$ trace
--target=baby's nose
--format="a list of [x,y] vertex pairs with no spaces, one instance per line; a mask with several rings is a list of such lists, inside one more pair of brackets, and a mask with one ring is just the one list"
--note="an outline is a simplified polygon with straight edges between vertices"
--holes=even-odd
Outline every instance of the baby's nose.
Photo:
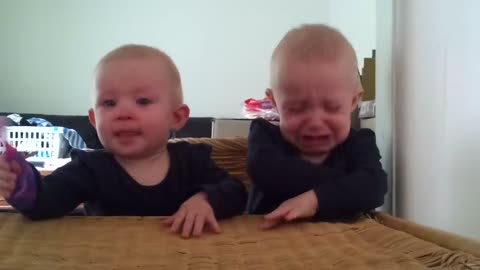
[[316,110],[311,113],[309,119],[308,117],[308,121],[307,125],[309,129],[314,130],[320,130],[324,128],[326,124],[325,121],[326,116],[322,110]]
[[119,114],[117,118],[117,119],[122,120],[126,120],[133,119],[133,118],[130,114],[126,114],[122,113],[123,114]]
[[325,125],[323,121],[319,121],[317,120],[315,121],[310,121],[307,126],[308,130],[311,131],[319,131],[324,129],[325,127]]
[[134,111],[132,107],[127,104],[118,104],[120,105],[116,108],[117,110],[117,119],[120,120],[129,120],[134,118]]

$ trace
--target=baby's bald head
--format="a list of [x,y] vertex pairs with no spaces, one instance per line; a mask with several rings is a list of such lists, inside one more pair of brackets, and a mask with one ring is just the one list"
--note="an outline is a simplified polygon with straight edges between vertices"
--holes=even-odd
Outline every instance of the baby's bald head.
[[103,65],[120,60],[127,60],[131,59],[138,60],[151,60],[156,61],[164,67],[168,74],[166,75],[171,79],[172,89],[172,93],[174,100],[174,102],[179,104],[183,103],[183,94],[180,74],[174,62],[167,54],[156,48],[144,45],[128,44],[129,45],[124,45],[113,50],[106,54],[98,63],[96,69],[96,74],[101,69]]
[[314,61],[319,61],[329,63],[340,63],[344,64],[346,68],[345,72],[348,72],[355,84],[360,86],[360,82],[358,72],[357,61],[355,52],[349,41],[337,30],[329,26],[321,24],[307,24],[291,30],[286,34],[275,49],[272,56],[271,63],[271,86],[274,90],[278,80],[278,74],[279,66],[286,61],[301,61],[307,63]]

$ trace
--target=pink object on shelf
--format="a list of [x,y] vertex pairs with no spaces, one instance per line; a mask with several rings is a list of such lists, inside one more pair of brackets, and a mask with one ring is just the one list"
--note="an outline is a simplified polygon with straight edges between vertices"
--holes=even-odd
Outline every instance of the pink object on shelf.
[[271,101],[267,98],[265,98],[258,100],[251,98],[244,101],[243,105],[242,114],[247,118],[253,119],[256,118],[263,118],[267,120],[278,120],[279,118],[278,113],[275,107]]

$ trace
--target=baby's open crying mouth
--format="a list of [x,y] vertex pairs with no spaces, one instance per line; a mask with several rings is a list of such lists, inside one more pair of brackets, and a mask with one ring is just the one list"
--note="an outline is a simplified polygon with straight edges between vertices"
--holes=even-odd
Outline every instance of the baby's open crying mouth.
[[306,135],[302,137],[305,138],[303,139],[310,141],[324,141],[329,139],[329,135],[318,135],[316,136]]

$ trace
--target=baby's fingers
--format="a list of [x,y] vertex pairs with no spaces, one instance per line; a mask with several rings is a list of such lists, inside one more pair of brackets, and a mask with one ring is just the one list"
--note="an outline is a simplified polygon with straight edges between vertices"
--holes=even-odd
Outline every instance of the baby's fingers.
[[17,175],[21,175],[21,168],[20,164],[16,161],[15,160],[10,162],[10,167],[12,172]]
[[182,237],[187,238],[189,238],[192,232],[196,218],[196,213],[191,212],[187,214],[185,220],[183,224]]
[[163,224],[168,227],[172,225],[175,218],[175,215],[171,215],[173,216],[168,216],[164,221],[163,219]]
[[0,182],[6,182],[14,184],[17,177],[18,176],[14,173],[10,171],[4,170],[0,170]]
[[283,219],[288,213],[293,208],[289,206],[283,204],[270,213],[264,216],[265,219],[270,220],[279,219]]
[[0,171],[4,170],[5,171],[10,171],[11,169],[10,163],[7,161],[6,160],[4,156],[0,156]]
[[261,225],[262,230],[263,229],[269,229],[278,225],[286,220],[286,218],[293,209],[292,207],[287,204],[282,204],[276,209],[270,213],[264,216],[264,220]]
[[299,218],[300,216],[301,218],[301,210],[298,208],[293,208],[291,211],[286,214],[284,219],[287,221],[291,221]]
[[282,223],[283,219],[279,219],[281,218],[277,219],[264,219],[261,224],[260,227],[262,229],[269,229],[274,227]]
[[213,232],[217,233],[221,233],[221,229],[214,215],[212,214],[208,214],[206,218],[206,223],[209,225]]
[[0,178],[0,196],[4,197],[5,198],[9,198],[15,188],[15,181],[13,180],[8,180],[4,178]]
[[206,220],[206,219],[204,215],[198,215],[195,220],[194,229],[193,227],[193,231],[192,235],[197,237],[201,235],[203,231]]
[[177,232],[179,231],[181,227],[184,222],[185,216],[186,216],[186,212],[184,211],[179,211],[181,212],[177,212],[174,216],[174,219],[172,223],[171,230],[173,232]]

